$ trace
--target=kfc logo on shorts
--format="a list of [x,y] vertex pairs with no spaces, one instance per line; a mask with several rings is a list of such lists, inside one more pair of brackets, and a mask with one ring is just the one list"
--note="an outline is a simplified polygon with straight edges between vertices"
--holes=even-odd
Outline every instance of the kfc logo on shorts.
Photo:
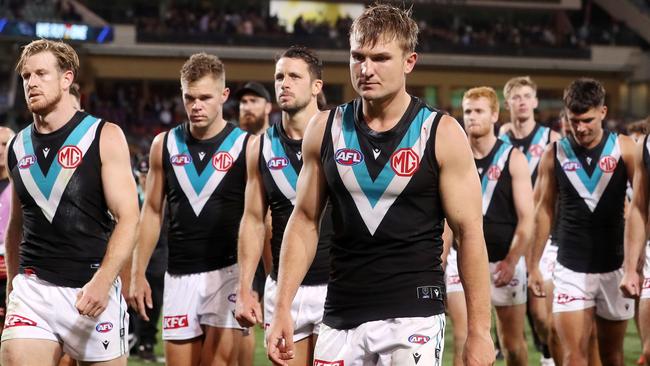
[[588,300],[584,297],[574,297],[564,293],[559,293],[555,301],[559,304],[567,304],[574,301],[579,300]]
[[642,289],[650,289],[650,278],[645,278],[642,285]]
[[562,165],[562,169],[567,172],[574,172],[580,169],[582,169],[582,167],[580,163],[576,161],[570,161],[568,162],[567,162]]
[[22,158],[21,159],[18,164],[19,169],[27,169],[29,168],[36,163],[36,157],[33,155],[27,155]]
[[391,167],[396,174],[403,177],[411,176],[418,170],[420,163],[419,157],[412,148],[402,148],[393,153],[390,160],[391,164]]
[[411,343],[417,344],[421,344],[419,345],[425,344],[430,341],[430,337],[424,335],[414,334],[408,338],[408,341]]
[[181,167],[192,162],[192,157],[188,154],[177,154],[175,155],[170,157],[170,163],[175,166],[181,166]]
[[315,359],[313,365],[314,366],[344,366],[344,360],[328,361],[321,360],[317,359]]
[[528,150],[529,154],[533,157],[541,157],[544,151],[544,148],[540,145],[531,145]]
[[237,302],[236,301],[236,295],[237,294],[233,293],[228,296],[228,301],[229,301],[233,303]]
[[82,160],[82,152],[77,146],[69,145],[61,148],[59,151],[57,156],[59,164],[64,168],[71,169],[75,168],[81,164]]
[[6,318],[4,326],[5,329],[13,327],[22,326],[36,326],[37,324],[36,322],[22,316],[18,315],[10,315]]
[[287,158],[283,157],[275,157],[268,161],[267,166],[270,170],[280,170],[288,166],[289,162]]
[[599,166],[602,171],[606,173],[610,173],[614,171],[617,165],[617,162],[615,158],[611,156],[603,156],[599,161]]
[[364,160],[364,155],[359,151],[354,149],[344,148],[336,151],[335,156],[335,161],[340,165],[348,166],[352,166],[356,165],[360,163]]
[[212,164],[214,168],[218,171],[226,172],[232,167],[233,163],[233,159],[231,155],[227,152],[223,151],[219,151],[213,156],[212,160]]
[[97,324],[96,329],[97,332],[101,333],[105,333],[110,332],[113,328],[113,324],[110,322],[102,322],[104,323]]
[[447,280],[450,285],[460,284],[461,282],[460,277],[457,275],[452,275],[454,276],[449,276]]
[[495,181],[499,179],[501,174],[501,170],[498,166],[494,165],[491,165],[488,169],[487,173],[486,173],[488,180],[490,180]]
[[164,319],[163,326],[164,324],[164,329],[177,329],[181,328],[188,327],[188,319],[187,315],[179,315],[177,316],[165,316]]

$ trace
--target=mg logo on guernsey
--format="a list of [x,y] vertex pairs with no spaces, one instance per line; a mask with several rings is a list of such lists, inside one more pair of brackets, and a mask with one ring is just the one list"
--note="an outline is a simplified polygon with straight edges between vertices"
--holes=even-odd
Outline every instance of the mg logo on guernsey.
[[213,167],[218,171],[228,171],[232,167],[233,163],[233,159],[231,155],[227,152],[223,151],[219,151],[213,156],[212,161]]
[[314,366],[344,366],[344,361],[342,360],[331,361],[327,361],[316,359],[315,358],[313,365]]
[[582,169],[582,167],[580,163],[576,161],[569,161],[565,163],[564,163],[562,167],[564,171],[570,172],[574,172],[580,169]]
[[412,334],[408,339],[408,340],[410,343],[419,344],[425,344],[430,341],[430,337],[424,335],[416,334]]
[[62,167],[67,169],[71,169],[75,168],[81,164],[82,160],[82,152],[77,146],[69,145],[61,148],[58,152],[58,162]]
[[272,170],[280,170],[288,166],[289,163],[287,158],[283,157],[275,157],[271,159],[267,162],[267,167]]
[[102,322],[104,323],[97,324],[96,329],[97,332],[101,333],[105,333],[110,332],[113,328],[113,324],[110,322]]
[[362,162],[364,158],[363,154],[359,151],[355,149],[345,148],[336,151],[335,156],[335,160],[338,164],[346,166],[353,166],[358,164]]
[[599,166],[602,171],[606,173],[610,173],[614,171],[617,165],[617,162],[615,158],[611,156],[605,156],[601,158],[599,162]]
[[170,163],[175,166],[183,166],[192,162],[191,156],[187,154],[176,154],[178,155],[171,156],[170,159]]
[[499,179],[501,174],[501,169],[497,166],[495,165],[491,165],[488,169],[487,174],[486,172],[488,180],[490,180],[495,181]]
[[419,166],[419,156],[410,148],[402,148],[393,153],[391,157],[391,167],[395,173],[399,176],[411,176],[418,170]]
[[6,318],[4,326],[5,329],[13,327],[22,326],[36,326],[37,324],[36,322],[22,316],[18,315],[10,315]]
[[22,158],[21,159],[18,164],[19,169],[29,169],[32,165],[36,163],[36,157],[33,155],[27,155]]
[[179,315],[177,316],[165,316],[164,319],[163,326],[164,324],[164,329],[176,329],[181,328],[188,327],[188,320],[187,315]]
[[543,155],[544,149],[542,146],[535,144],[536,145],[531,145],[528,150],[531,156],[535,157],[539,157]]

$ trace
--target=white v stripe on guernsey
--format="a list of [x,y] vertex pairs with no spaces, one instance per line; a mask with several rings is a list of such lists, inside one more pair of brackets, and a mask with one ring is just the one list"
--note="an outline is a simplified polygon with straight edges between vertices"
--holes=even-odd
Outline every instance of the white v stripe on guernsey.
[[[486,214],[492,199],[494,191],[499,179],[490,180],[488,176],[490,170],[488,167],[488,170],[483,177],[485,187],[483,187],[482,202],[482,212],[485,217]],[[491,162],[491,166],[497,166],[499,172],[503,172],[505,168],[505,164],[509,156],[511,150],[513,146],[509,144],[504,142],[499,148],[495,155],[496,161],[494,160]]]
[[[172,164],[173,170],[181,188],[185,194],[197,218],[210,197],[221,182],[228,171],[221,171],[214,169],[211,163],[204,169],[212,169],[213,171],[207,182],[202,188],[200,192],[196,192],[184,167]],[[233,160],[233,164],[238,158],[242,150],[244,141],[247,135],[243,132],[235,141],[231,148],[228,152]],[[170,156],[174,156],[178,154],[189,154],[189,151],[179,151],[173,129],[168,133],[167,142],[167,148]],[[235,134],[235,131],[230,132]]]
[[[376,203],[374,207],[360,186],[356,177],[352,166],[348,166],[336,164],[339,175],[343,183],[353,199],[357,209],[360,215],[371,235],[374,235],[379,225],[384,218],[390,208],[411,180],[412,176],[404,176],[394,175]],[[431,127],[437,115],[437,112],[432,112],[422,124],[419,136],[415,142],[410,148],[416,153],[419,159],[421,164],[430,134]],[[343,107],[336,108],[334,119],[331,128],[331,134],[334,151],[347,148],[344,135],[342,132],[343,123],[342,119]]]
[[[268,169],[275,183],[284,196],[295,206],[296,200],[296,193],[294,189],[284,173],[282,169]],[[272,160],[275,156],[272,150],[272,142],[268,135],[268,133],[264,133],[263,136],[264,140],[263,145],[263,151],[262,151],[265,161],[268,162]],[[289,162],[289,166],[288,166],[283,169],[293,169]]]

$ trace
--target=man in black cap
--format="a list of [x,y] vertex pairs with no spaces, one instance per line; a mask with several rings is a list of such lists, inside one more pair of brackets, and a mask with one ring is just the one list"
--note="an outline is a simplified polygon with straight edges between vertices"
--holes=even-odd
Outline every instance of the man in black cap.
[[239,118],[240,128],[252,134],[256,134],[260,133],[269,127],[269,116],[272,107],[270,94],[266,88],[260,83],[252,81],[247,83],[240,89],[236,92],[236,97],[239,101]]

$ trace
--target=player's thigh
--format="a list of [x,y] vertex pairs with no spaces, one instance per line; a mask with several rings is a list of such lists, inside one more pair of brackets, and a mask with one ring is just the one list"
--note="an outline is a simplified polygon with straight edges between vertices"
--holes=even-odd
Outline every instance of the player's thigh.
[[49,340],[37,339],[10,339],[2,342],[0,349],[0,363],[4,366],[47,366],[49,365],[56,366],[62,355],[62,350],[61,345],[57,342]]
[[165,351],[166,365],[171,366],[198,366],[201,360],[202,340],[201,336],[187,340],[165,340]]

